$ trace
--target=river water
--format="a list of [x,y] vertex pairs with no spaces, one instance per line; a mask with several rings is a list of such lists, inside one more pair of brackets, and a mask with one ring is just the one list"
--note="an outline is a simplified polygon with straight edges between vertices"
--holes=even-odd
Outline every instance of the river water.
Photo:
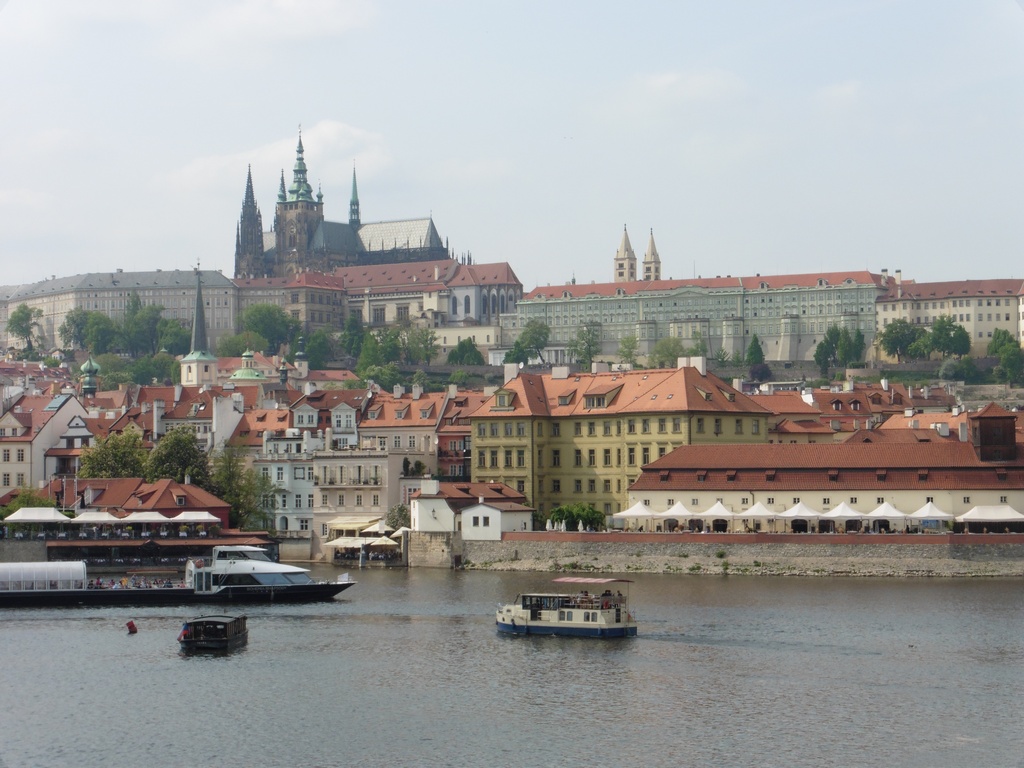
[[[226,656],[182,656],[175,640],[186,612],[169,608],[4,610],[0,615],[3,705],[0,711],[0,768],[162,766],[606,766],[1024,766],[1024,583],[1019,580],[921,580],[719,577],[636,575],[629,592],[641,625],[638,638],[611,641],[498,636],[492,611],[521,590],[551,590],[550,575],[413,569],[354,573],[359,583],[330,604],[249,606],[249,646]],[[139,634],[127,635],[126,621],[135,620]]]

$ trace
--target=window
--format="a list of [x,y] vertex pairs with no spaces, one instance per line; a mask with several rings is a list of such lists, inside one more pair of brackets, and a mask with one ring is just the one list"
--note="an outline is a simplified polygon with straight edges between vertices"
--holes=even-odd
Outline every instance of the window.
[[11,477],[10,473],[3,473],[2,478],[2,485],[5,487],[9,487],[11,484]]
[[588,449],[588,466],[596,466],[596,457],[594,449]]
[[742,419],[738,418],[735,421],[735,434],[739,435],[743,435],[743,423]]
[[642,450],[642,464],[645,465],[650,462],[650,448],[644,447]]
[[293,467],[293,478],[299,480],[305,479],[305,467]]
[[372,505],[375,506],[379,506],[379,494],[373,494],[372,497]]
[[760,434],[760,421],[757,419],[753,419],[751,426],[751,433],[755,435]]
[[18,449],[17,452],[17,461],[20,462],[24,462],[25,458],[25,450],[23,449]]
[[409,435],[407,442],[407,447],[410,449],[416,449],[416,439],[415,435]]
[[276,475],[277,481],[284,481],[284,467],[278,466],[276,469]]
[[611,466],[611,449],[603,449],[603,465],[607,467]]
[[592,436],[596,435],[596,423],[593,421],[589,421],[587,427],[587,432],[588,436]]
[[486,436],[487,428],[485,423],[478,424],[477,435],[482,438]]
[[610,436],[612,433],[611,421],[603,421],[603,434],[606,436]]
[[636,462],[636,451],[635,447],[628,447],[627,452],[627,464],[630,466],[635,466]]
[[576,479],[574,482],[574,489],[576,493],[582,493],[582,480]]
[[512,450],[507,448],[504,452],[504,467],[509,468],[513,466],[512,461]]
[[719,436],[722,432],[722,420],[719,416],[714,419],[714,434]]
[[672,432],[677,433],[681,432],[681,417],[672,417]]
[[345,495],[343,494],[339,494],[338,497],[338,506],[340,507],[344,507],[345,505]]
[[302,498],[301,494],[295,494],[294,498],[295,500],[295,509],[301,509],[303,505]]
[[516,488],[519,493],[525,493],[525,480],[516,480]]
[[582,466],[582,451],[579,449],[575,449],[574,454],[574,465],[578,467]]
[[486,466],[486,454],[484,450],[479,450],[477,456],[478,458],[477,465],[480,469]]
[[551,424],[551,437],[560,437],[560,423],[555,422]]
[[510,422],[506,422],[504,425],[504,436],[509,437],[513,436],[513,424]]
[[667,422],[666,418],[658,418],[658,433],[665,433],[667,430]]
[[627,419],[627,434],[635,434],[636,430],[635,419]]
[[355,498],[355,502],[356,506],[362,506],[363,504],[363,498],[362,494],[356,494]]
[[641,420],[641,432],[645,434],[650,434],[650,420],[646,418]]
[[596,492],[596,479],[588,479],[588,492],[592,493]]
[[704,433],[705,429],[704,428],[704,418],[699,416],[696,420],[696,433]]
[[321,496],[321,506],[324,507],[328,506],[328,496],[326,493],[322,493]]
[[525,451],[522,449],[518,449],[516,452],[516,467],[525,467]]
[[561,489],[560,479],[552,479],[552,493],[560,493]]
[[578,421],[574,423],[574,436],[582,436],[582,423]]
[[482,520],[484,521],[482,523],[483,527],[489,527],[489,516],[483,516]]
[[526,432],[525,425],[523,422],[516,422],[516,432],[517,436],[521,437],[525,436]]
[[964,496],[963,498],[963,502],[965,505],[971,503],[970,498],[969,496]]
[[3,462],[8,463],[10,462],[11,453],[9,449],[4,449],[2,452],[2,458]]
[[606,494],[611,492],[611,481],[607,479],[603,481],[603,490]]
[[490,463],[490,467],[495,468],[498,466],[498,452],[496,449],[490,451],[490,457],[489,455]]
[[560,449],[553,449],[551,458],[553,467],[560,467]]

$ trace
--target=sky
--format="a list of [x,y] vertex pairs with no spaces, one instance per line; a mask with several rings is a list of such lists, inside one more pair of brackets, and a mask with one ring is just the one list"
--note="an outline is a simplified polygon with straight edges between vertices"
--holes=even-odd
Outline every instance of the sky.
[[289,183],[300,125],[310,183],[323,189],[326,219],[347,222],[352,168],[356,168],[363,222],[430,217],[453,251],[481,262],[509,261],[527,290],[540,285],[611,280],[613,259],[625,226],[640,261],[652,230],[666,278],[889,269],[917,282],[1024,276],[1024,5],[1016,0],[677,0],[670,2],[403,0],[201,0],[0,0],[0,285],[11,285],[94,271],[192,268],[233,271],[234,241],[249,165],[266,229],[270,227],[282,168]]

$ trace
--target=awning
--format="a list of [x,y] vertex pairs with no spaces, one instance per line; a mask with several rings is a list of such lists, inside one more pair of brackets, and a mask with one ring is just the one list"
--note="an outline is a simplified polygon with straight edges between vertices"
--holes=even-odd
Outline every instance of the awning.
[[1017,522],[1024,521],[1024,514],[1019,513],[1008,505],[997,505],[995,506],[977,506],[973,508],[968,512],[955,518],[957,522]]
[[121,519],[105,511],[99,510],[89,510],[81,513],[74,518],[69,520],[70,523],[88,525],[105,525],[121,523]]
[[68,523],[71,519],[56,509],[51,507],[23,507],[2,520],[6,523]]
[[398,542],[393,540],[386,536],[382,536],[369,542],[368,546],[375,547],[399,547],[400,545]]
[[341,537],[322,543],[321,547],[336,549],[358,548],[365,544],[367,544],[369,540],[365,538],[355,537]]
[[146,511],[134,511],[118,522],[126,524],[133,524],[137,523],[144,524],[165,524],[171,522],[171,519],[158,512],[148,510]]
[[165,522],[182,523],[220,523],[220,519],[216,516],[207,511],[184,511],[170,518],[165,518]]

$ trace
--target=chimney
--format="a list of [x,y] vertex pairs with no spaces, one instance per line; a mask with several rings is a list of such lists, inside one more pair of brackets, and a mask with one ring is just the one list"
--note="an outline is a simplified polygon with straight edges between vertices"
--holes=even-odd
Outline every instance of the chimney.
[[411,389],[412,400],[419,400],[423,393],[423,387],[418,384],[414,384]]
[[968,425],[966,422],[962,422],[959,424],[958,437],[960,442],[969,442],[969,437]]
[[155,399],[152,406],[153,410],[153,414],[152,431],[154,438],[158,437],[162,432],[162,416],[164,411],[165,405],[164,401],[159,399]]
[[400,399],[404,394],[404,387],[400,384],[395,384],[393,390],[393,395],[395,399]]

